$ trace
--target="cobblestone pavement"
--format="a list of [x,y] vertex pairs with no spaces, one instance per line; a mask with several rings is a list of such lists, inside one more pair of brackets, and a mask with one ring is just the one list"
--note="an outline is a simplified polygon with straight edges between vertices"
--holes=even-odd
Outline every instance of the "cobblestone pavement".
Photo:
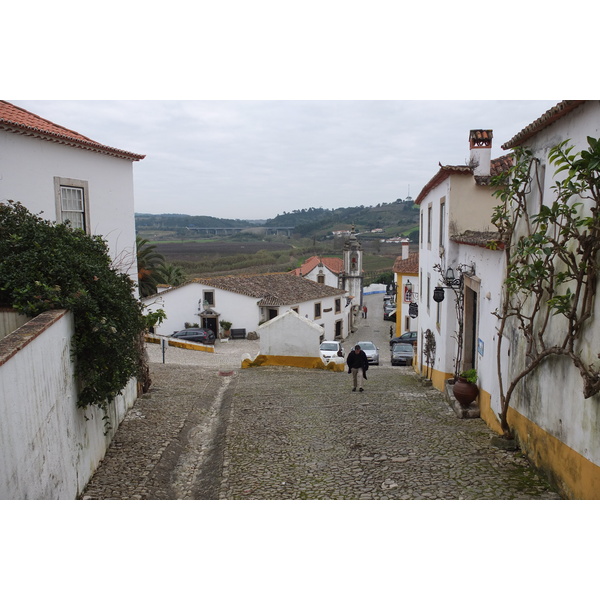
[[351,378],[347,373],[279,367],[239,368],[243,354],[257,355],[259,342],[237,340],[217,345],[215,354],[169,348],[163,365],[159,347],[149,345],[153,383],[150,395],[138,400],[121,425],[106,456],[82,496],[89,499],[560,499],[519,452],[508,452],[489,445],[493,434],[480,419],[458,419],[438,390],[422,387],[419,377],[409,367],[392,367],[389,362],[389,322],[383,321],[381,296],[367,296],[368,319],[360,321],[358,330],[343,344],[348,351],[357,340],[372,339],[381,349],[382,365],[370,367],[364,393],[351,392]]

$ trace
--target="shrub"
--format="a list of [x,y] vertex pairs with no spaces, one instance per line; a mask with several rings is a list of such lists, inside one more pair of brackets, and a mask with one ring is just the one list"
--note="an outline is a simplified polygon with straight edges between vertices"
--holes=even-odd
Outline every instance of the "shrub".
[[74,316],[73,357],[79,382],[78,406],[98,405],[104,409],[126,385],[132,376],[140,374],[144,368],[143,345],[140,340],[146,325],[141,303],[134,296],[135,288],[131,278],[112,267],[106,242],[99,236],[91,236],[66,224],[53,223],[31,213],[20,203],[9,202],[0,206],[0,305],[9,306],[31,317],[51,309],[69,309]]

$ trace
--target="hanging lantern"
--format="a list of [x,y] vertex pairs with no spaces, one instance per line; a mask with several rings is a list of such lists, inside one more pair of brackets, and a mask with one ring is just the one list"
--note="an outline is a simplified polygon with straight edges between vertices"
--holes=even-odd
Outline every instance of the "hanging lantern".
[[409,316],[412,318],[417,318],[418,316],[418,304],[415,302],[411,302],[409,305]]
[[445,296],[444,289],[441,287],[435,287],[433,293],[433,300],[438,303],[443,301]]

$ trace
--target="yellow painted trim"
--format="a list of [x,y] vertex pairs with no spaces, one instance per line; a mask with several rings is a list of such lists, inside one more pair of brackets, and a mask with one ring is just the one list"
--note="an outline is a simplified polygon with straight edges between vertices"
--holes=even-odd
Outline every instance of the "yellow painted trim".
[[[545,473],[548,478],[556,485],[563,497],[571,499],[586,500],[600,500],[600,466],[596,465],[514,409],[509,407],[508,416],[508,422],[511,429],[517,437],[521,451],[532,461],[536,468]],[[503,434],[498,416],[491,407],[491,395],[484,390],[480,390],[478,399],[481,417],[489,428],[499,435]]]
[[487,391],[480,389],[478,398],[478,402],[480,411],[480,417],[492,431],[499,435],[503,434],[499,419],[494,411],[491,407],[491,396]]
[[546,473],[549,478],[556,484],[564,498],[583,500],[600,500],[600,466],[593,463],[549,433],[510,407],[508,414],[508,421],[511,428],[516,434],[521,448],[537,468]]
[[279,356],[269,355],[259,355],[253,360],[246,358],[242,362],[242,368],[247,368],[263,366],[288,366],[302,368],[309,368],[341,372],[345,371],[345,364],[332,362],[325,364],[320,357]]
[[[435,369],[429,369],[429,373],[433,386],[440,391],[444,392],[446,380],[453,377],[455,373],[447,373],[439,371]],[[415,371],[422,376],[426,376],[428,371],[426,365],[418,365],[415,367]]]
[[[213,346],[204,345],[200,343],[190,342],[180,342],[173,339],[168,339],[169,346],[192,350],[201,351],[211,353],[215,351]],[[159,344],[161,338],[150,334],[145,336],[145,341],[149,343],[154,343]]]

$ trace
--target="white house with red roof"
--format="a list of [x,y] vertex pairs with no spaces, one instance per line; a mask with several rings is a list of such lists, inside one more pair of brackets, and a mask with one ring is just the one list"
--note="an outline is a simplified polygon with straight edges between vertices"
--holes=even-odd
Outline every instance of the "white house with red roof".
[[[494,207],[498,204],[490,184],[491,177],[512,164],[509,155],[491,159],[493,131],[489,130],[471,130],[469,134],[469,165],[442,166],[421,191],[415,202],[420,206],[420,219],[418,311],[419,329],[417,355],[418,368],[431,379],[436,388],[444,391],[446,383],[456,372],[474,368],[479,370],[480,410],[489,410],[489,398],[496,384],[491,352],[494,338],[493,323],[486,318],[498,306],[502,280],[502,253],[490,249],[498,247],[487,242],[498,237],[491,220]],[[455,292],[461,289],[464,295],[464,319],[463,330],[460,336],[456,305],[457,296]],[[428,336],[435,342],[435,353],[427,355],[425,342]],[[462,338],[462,357],[457,356],[457,337]]]
[[333,287],[340,287],[341,280],[340,279],[344,267],[343,260],[337,257],[328,257],[312,256],[303,262],[301,266],[291,272],[292,274],[309,279],[316,282]]
[[95,141],[83,135],[5,101],[0,101],[0,202],[18,201],[34,213],[41,213],[43,218],[58,222],[68,221],[75,227],[80,227],[91,235],[100,235],[107,241],[115,266],[137,281],[134,209],[133,163],[143,159],[143,155],[114,148]]
[[350,309],[345,301],[346,290],[325,285],[288,273],[262,274],[200,278],[141,299],[150,310],[161,307],[168,317],[156,328],[156,333],[167,336],[185,327],[185,323],[195,323],[200,326],[210,328],[218,335],[220,331],[220,321],[224,320],[232,323],[232,329],[243,329],[248,333],[257,331],[260,325],[291,310],[321,327],[325,339],[344,339],[350,330]]
[[[82,491],[103,457],[121,421],[137,396],[136,382],[133,378],[119,396],[109,405],[106,415],[95,406],[84,410],[77,408],[77,383],[71,358],[74,327],[71,312],[64,310],[49,311],[29,320],[9,309],[0,311],[0,499],[75,499]],[[106,239],[114,266],[137,282],[133,181],[133,163],[145,157],[102,144],[5,101],[0,101],[0,202],[15,201],[50,221],[65,222]],[[111,428],[106,435],[104,416]]]

